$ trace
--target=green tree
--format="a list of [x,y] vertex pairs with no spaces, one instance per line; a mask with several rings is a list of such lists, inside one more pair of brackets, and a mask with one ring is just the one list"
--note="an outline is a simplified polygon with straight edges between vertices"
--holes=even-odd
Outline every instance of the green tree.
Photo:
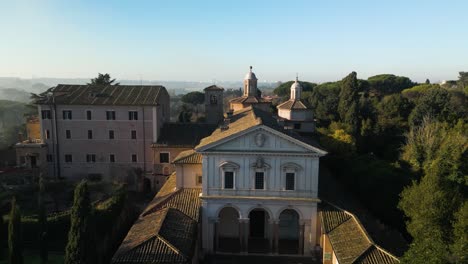
[[460,87],[467,92],[468,84],[468,72],[459,72],[459,76],[458,83],[459,87]]
[[110,75],[108,73],[104,74],[98,73],[98,77],[91,79],[91,83],[88,83],[88,85],[119,85],[119,83],[114,83],[116,79],[111,79]]
[[87,182],[83,181],[77,185],[74,192],[74,201],[71,213],[71,225],[68,237],[68,241],[65,254],[65,264],[78,264],[93,263],[93,247],[96,247],[93,244],[91,223],[92,209]]
[[356,138],[359,131],[359,116],[358,103],[359,99],[358,90],[358,83],[357,76],[356,72],[352,72],[346,77],[341,81],[341,88],[339,96],[338,108],[338,112],[342,123],[347,125],[349,132]]
[[412,128],[407,136],[407,143],[403,150],[403,159],[409,162],[417,170],[422,172],[421,180],[416,180],[402,192],[399,206],[408,218],[407,229],[413,240],[403,259],[403,263],[454,263],[453,257],[461,258],[457,241],[463,240],[463,231],[459,231],[459,226],[467,225],[460,218],[459,214],[463,214],[462,204],[467,201],[463,191],[468,184],[468,168],[465,163],[468,156],[468,137],[467,130],[468,126],[461,121],[455,126],[451,127],[447,124],[442,124],[431,119],[425,118],[420,126]]
[[192,114],[193,116],[193,111],[188,105],[184,104],[183,104],[179,113],[178,120],[179,122],[183,123],[187,123],[191,122]]
[[451,103],[451,97],[450,93],[446,90],[441,88],[435,88],[437,89],[432,89],[423,95],[413,110],[409,118],[410,125],[415,126],[420,125],[422,121],[425,116],[430,116],[435,119],[439,121],[446,122],[444,121],[452,122],[458,117],[455,110]]
[[39,233],[39,237],[38,239],[39,243],[41,263],[47,263],[48,258],[47,241],[48,232],[47,227],[47,213],[45,203],[45,185],[43,176],[41,173],[39,180],[39,184],[38,205],[38,211]]
[[454,263],[468,263],[468,203],[466,200],[455,215],[454,230],[454,242],[451,246],[452,256],[454,259]]
[[195,91],[186,94],[182,96],[181,100],[183,103],[196,105],[201,104],[203,104],[205,99],[205,94],[201,92],[197,91]]
[[9,217],[8,234],[9,264],[22,264],[23,262],[22,250],[23,250],[22,240],[21,233],[21,216],[20,209],[16,203],[16,199],[17,198],[13,197],[11,203],[11,209]]
[[392,74],[383,74],[370,77],[368,79],[370,91],[378,95],[386,95],[394,93],[398,93],[405,89],[409,88],[415,85],[408,77],[400,76],[396,76]]
[[[283,99],[289,98],[290,94],[290,89],[291,85],[296,81],[290,81],[286,82],[281,84],[281,85],[274,89],[273,93],[279,96],[280,97],[285,98]],[[317,84],[303,81],[299,81],[302,87],[304,92],[311,91],[317,86]]]
[[339,99],[340,87],[341,86],[340,82],[329,82],[327,83],[323,83],[317,86],[310,92],[302,92],[302,98],[305,103],[314,110],[314,116],[318,121],[318,126],[326,127],[332,122],[339,120],[339,115],[337,111]]

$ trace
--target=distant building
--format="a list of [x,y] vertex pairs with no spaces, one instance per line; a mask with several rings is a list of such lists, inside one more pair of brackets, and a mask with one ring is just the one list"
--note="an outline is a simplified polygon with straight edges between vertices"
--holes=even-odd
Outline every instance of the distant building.
[[296,76],[295,82],[291,85],[290,92],[290,99],[282,103],[277,106],[279,119],[281,120],[284,126],[290,129],[300,132],[313,132],[315,128],[313,117],[313,113],[312,109],[308,109],[306,105],[301,101],[302,87]]
[[269,111],[270,109],[271,102],[263,98],[258,94],[257,81],[258,80],[256,76],[252,71],[252,66],[250,66],[250,71],[246,75],[244,79],[243,96],[230,100],[230,110],[237,111],[250,106],[256,107],[265,111]]
[[117,179],[125,179],[129,174],[129,170],[139,168],[144,175],[151,176],[153,172],[153,153],[152,144],[157,141],[161,128],[165,122],[169,122],[169,96],[165,88],[161,86],[143,86],[121,85],[98,86],[86,85],[58,85],[49,94],[45,94],[37,102],[40,118],[42,144],[46,144],[47,170],[49,176],[53,176],[76,180],[89,177],[102,178],[106,180]]
[[16,154],[16,164],[21,167],[31,169],[40,169],[45,173],[47,166],[48,162],[47,149],[46,144],[42,141],[41,136],[40,121],[37,116],[33,116],[28,118],[26,122],[26,130],[27,134],[25,139],[23,134],[19,134],[19,142],[15,144]]

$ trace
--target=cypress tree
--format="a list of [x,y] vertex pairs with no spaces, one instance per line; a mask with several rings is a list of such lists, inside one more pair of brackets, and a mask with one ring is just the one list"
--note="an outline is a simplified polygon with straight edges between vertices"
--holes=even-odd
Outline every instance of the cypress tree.
[[68,241],[65,254],[65,264],[78,264],[93,263],[89,260],[92,258],[92,247],[96,246],[92,244],[92,236],[90,226],[90,219],[92,210],[88,188],[86,181],[83,181],[76,186],[74,193],[74,202],[71,213],[71,225],[68,236]]
[[8,232],[8,238],[9,260],[9,264],[22,264],[23,262],[22,250],[21,227],[21,216],[19,208],[16,203],[16,199],[14,196],[11,202],[11,209],[9,217]]
[[39,182],[38,209],[39,235],[39,241],[40,253],[41,263],[47,263],[48,258],[47,241],[47,234],[48,236],[47,227],[47,214],[44,200],[45,190],[45,186],[43,176],[42,178],[42,174],[39,180]]
[[339,96],[338,109],[338,113],[342,122],[347,126],[350,133],[355,137],[357,136],[359,129],[359,114],[358,103],[359,99],[358,90],[358,83],[357,76],[356,72],[352,72],[346,77],[341,81],[341,88]]

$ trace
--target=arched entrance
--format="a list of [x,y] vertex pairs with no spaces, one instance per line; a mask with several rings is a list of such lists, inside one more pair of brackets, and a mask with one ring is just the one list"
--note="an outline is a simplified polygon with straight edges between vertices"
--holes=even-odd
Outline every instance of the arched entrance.
[[248,248],[248,252],[253,253],[266,253],[270,252],[269,241],[271,231],[269,227],[269,221],[270,217],[267,211],[263,209],[257,208],[259,209],[253,209],[249,214],[249,227]]
[[279,254],[300,254],[299,246],[300,246],[299,240],[301,236],[300,231],[299,218],[299,214],[295,210],[291,209],[287,209],[282,211],[279,217]]
[[239,213],[235,208],[231,207],[224,207],[219,213],[218,218],[217,229],[215,233],[217,232],[215,239],[217,246],[215,245],[217,251],[226,252],[231,252],[236,253],[240,252],[239,227]]

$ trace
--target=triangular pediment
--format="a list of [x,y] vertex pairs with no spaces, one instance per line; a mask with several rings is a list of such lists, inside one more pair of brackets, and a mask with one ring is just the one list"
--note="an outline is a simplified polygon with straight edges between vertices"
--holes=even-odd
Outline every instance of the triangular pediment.
[[316,154],[321,156],[326,154],[326,152],[316,147],[285,134],[269,128],[265,126],[259,126],[243,131],[213,143],[198,150],[201,151],[205,151],[214,152],[218,151],[225,152],[231,151],[240,152],[282,152]]

